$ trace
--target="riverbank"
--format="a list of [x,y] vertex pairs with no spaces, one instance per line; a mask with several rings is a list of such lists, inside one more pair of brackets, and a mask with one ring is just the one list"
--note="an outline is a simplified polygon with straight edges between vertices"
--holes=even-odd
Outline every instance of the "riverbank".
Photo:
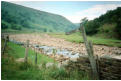
[[[83,43],[77,43],[66,41],[66,40],[62,38],[58,38],[50,35],[48,34],[14,34],[16,35],[12,34],[14,35],[10,35],[10,39],[11,39],[22,42],[26,42],[26,40],[30,40],[30,43],[33,44],[37,44],[43,46],[43,45],[48,46],[55,47],[59,49],[65,49],[69,51],[75,52],[81,54],[86,54],[86,52],[85,47]],[[117,47],[113,47],[102,45],[93,45],[94,47],[94,54],[100,56],[102,56],[106,54],[110,55],[115,54],[120,55],[121,53],[121,48]]]

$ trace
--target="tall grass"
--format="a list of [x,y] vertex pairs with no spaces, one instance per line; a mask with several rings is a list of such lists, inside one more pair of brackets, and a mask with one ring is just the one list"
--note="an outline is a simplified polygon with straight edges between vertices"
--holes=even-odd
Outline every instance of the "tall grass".
[[43,68],[45,67],[40,68],[36,67],[30,63],[27,64],[23,63],[17,63],[12,60],[8,59],[6,59],[2,58],[2,80],[85,80],[89,79],[88,75],[87,74],[83,72],[79,73],[79,72],[74,70],[69,72],[67,72],[65,68],[57,68],[52,66],[48,68]]

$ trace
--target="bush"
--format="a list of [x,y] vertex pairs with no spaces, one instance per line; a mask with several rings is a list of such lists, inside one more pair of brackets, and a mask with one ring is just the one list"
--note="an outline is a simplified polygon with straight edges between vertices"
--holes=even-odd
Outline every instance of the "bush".
[[99,31],[98,34],[104,33],[102,34],[106,35],[106,37],[110,38],[117,37],[117,33],[115,32],[116,24],[112,23],[113,24],[105,24],[101,26],[98,30]]
[[10,27],[11,26],[7,23],[3,21],[1,23],[1,27],[2,29],[6,29]]
[[94,20],[93,21],[89,21],[85,24],[85,28],[87,35],[92,35],[97,33],[98,31],[99,25],[101,25],[97,22],[99,21]]

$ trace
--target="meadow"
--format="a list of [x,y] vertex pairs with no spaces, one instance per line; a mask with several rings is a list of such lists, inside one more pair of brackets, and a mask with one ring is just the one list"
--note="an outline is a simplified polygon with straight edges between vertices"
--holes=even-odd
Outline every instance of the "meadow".
[[[113,39],[106,38],[94,36],[87,36],[87,39],[91,41],[92,41],[93,44],[99,45],[103,45],[115,47],[121,47],[121,40]],[[62,38],[68,41],[76,43],[83,43],[83,41],[84,43],[83,38],[80,32],[77,32],[69,35],[67,35],[63,33],[47,33],[50,35],[55,37]]]

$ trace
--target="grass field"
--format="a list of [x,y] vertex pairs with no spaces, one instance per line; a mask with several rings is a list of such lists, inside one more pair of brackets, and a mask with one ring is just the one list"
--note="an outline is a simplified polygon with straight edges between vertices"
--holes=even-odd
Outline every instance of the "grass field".
[[[25,48],[18,45],[14,44],[10,42],[9,41],[8,45],[11,50],[8,50],[8,53],[12,56],[16,58],[24,58],[25,54]],[[42,54],[38,54],[37,57],[38,55],[38,64],[41,64],[43,62],[47,63],[48,62],[54,62],[54,60],[53,59],[46,56]],[[29,61],[30,59],[33,63],[35,59],[35,52],[33,50],[29,49],[28,54]]]
[[[29,50],[29,54],[28,59],[29,57],[29,62],[27,63],[17,63],[15,60],[19,58],[23,58],[25,53],[25,48],[24,48],[21,46],[14,44],[10,42],[8,42],[5,53],[6,54],[2,55],[1,60],[1,79],[4,80],[85,80],[89,79],[89,78],[88,74],[82,71],[78,71],[74,70],[70,72],[68,71],[64,68],[58,68],[53,66],[48,68],[45,67],[43,63],[51,62],[55,62],[54,61],[53,59],[46,56],[42,54],[38,54],[38,65],[41,64],[43,64],[41,68],[37,67],[34,63],[34,59],[35,55],[34,50],[33,52],[30,48]],[[4,42],[2,39],[2,47]]]
[[[121,40],[111,39],[106,39],[98,37],[93,37],[95,36],[90,37],[92,36],[87,36],[87,39],[92,41],[94,43],[92,44],[103,45],[110,46],[121,47]],[[56,34],[50,33],[49,34],[49,35],[60,38],[64,38],[65,39],[68,41],[78,43],[82,43],[83,42],[83,38],[81,34],[81,33],[78,32],[70,35],[60,34],[54,33]]]

